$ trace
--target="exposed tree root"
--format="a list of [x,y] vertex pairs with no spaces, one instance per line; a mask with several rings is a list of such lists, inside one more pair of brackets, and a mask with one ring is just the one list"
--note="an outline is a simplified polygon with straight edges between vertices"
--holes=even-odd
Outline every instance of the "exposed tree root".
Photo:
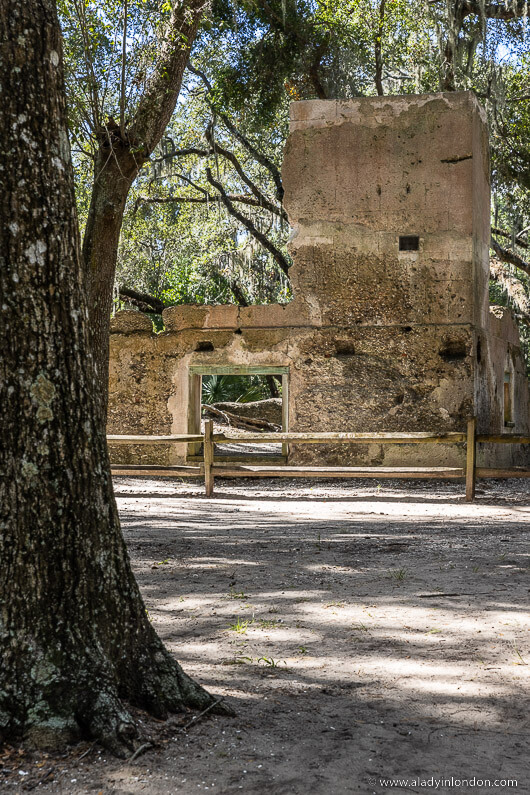
[[[76,672],[74,665],[62,674],[46,666],[33,666],[33,676],[26,679],[26,699],[19,701],[17,711],[13,709],[13,698],[7,689],[0,691],[0,740],[21,740],[36,748],[57,749],[69,743],[85,739],[95,739],[116,756],[126,758],[146,739],[128,708],[128,704],[142,709],[160,719],[166,719],[169,714],[189,709],[206,710],[215,714],[234,715],[234,711],[199,685],[184,672],[160,641],[156,638],[158,648],[151,654],[142,654],[141,664],[125,686],[112,672],[112,667],[105,661],[95,664],[91,671]],[[38,681],[39,674],[46,678]]]

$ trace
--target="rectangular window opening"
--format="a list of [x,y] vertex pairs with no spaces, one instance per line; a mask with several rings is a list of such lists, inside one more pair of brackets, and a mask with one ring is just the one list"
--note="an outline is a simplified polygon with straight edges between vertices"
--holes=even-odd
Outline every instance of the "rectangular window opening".
[[419,243],[420,239],[419,236],[409,235],[404,236],[399,236],[399,251],[419,251]]
[[[203,433],[205,419],[214,419],[214,433],[221,433],[254,436],[277,429],[286,432],[288,428],[288,408],[289,368],[285,366],[206,366],[190,366],[189,411],[188,433]],[[232,444],[227,441],[215,444],[215,457],[217,462],[285,462],[289,447],[284,443],[266,443]],[[235,425],[234,415],[252,420],[262,419],[277,427],[261,429],[252,422]],[[188,461],[202,460],[203,453],[201,444],[189,444]],[[218,411],[209,412],[203,408],[208,404]],[[256,404],[262,401],[268,401],[261,407]],[[245,413],[245,407],[247,403],[252,404]]]
[[504,427],[514,427],[513,416],[513,389],[511,372],[508,371],[504,373],[503,409],[504,421]]

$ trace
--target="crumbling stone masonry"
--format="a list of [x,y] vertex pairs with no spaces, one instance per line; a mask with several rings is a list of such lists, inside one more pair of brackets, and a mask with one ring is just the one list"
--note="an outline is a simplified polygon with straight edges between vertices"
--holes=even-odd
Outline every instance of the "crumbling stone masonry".
[[[200,374],[220,368],[277,368],[288,390],[285,426],[294,431],[463,431],[468,416],[477,415],[479,432],[529,433],[528,387],[516,326],[508,310],[488,306],[490,214],[488,140],[484,113],[472,93],[294,102],[283,168],[285,203],[293,229],[291,244],[294,300],[290,304],[241,308],[233,306],[176,306],[164,311],[165,333],[153,335],[149,319],[136,312],[119,312],[112,321],[109,432],[152,434],[194,432],[199,428]],[[289,449],[289,463],[459,465],[463,450],[449,446],[307,446]],[[177,449],[117,447],[111,452],[116,463],[180,463],[186,459],[186,446]],[[481,451],[484,465],[523,463],[523,450],[505,446]]]

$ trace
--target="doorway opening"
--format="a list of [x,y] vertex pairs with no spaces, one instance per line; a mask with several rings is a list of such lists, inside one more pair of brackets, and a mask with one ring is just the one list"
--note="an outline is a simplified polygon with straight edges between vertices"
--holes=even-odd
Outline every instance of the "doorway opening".
[[[235,435],[259,436],[262,431],[277,430],[288,432],[289,366],[268,366],[228,365],[224,366],[192,365],[189,369],[189,398],[188,433],[202,433],[205,417],[214,419],[214,432]],[[227,440],[215,445],[216,462],[251,461],[255,463],[286,462],[289,446],[285,443],[251,444],[234,444]],[[238,423],[234,418],[235,413],[245,418],[245,405],[255,413],[263,413],[259,405],[261,401],[268,404],[265,428],[253,430],[253,424]],[[188,461],[199,461],[203,459],[202,443],[189,444]],[[216,411],[206,410],[204,406],[212,406]]]

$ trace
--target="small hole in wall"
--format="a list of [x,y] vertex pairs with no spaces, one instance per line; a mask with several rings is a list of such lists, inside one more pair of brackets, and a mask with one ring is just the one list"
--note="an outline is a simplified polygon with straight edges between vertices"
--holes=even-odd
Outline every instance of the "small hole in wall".
[[404,394],[399,394],[395,396],[394,403],[395,405],[399,405],[403,404],[405,396]]
[[403,332],[407,333],[412,331],[412,327],[410,326],[404,326],[403,328]]
[[467,347],[465,342],[456,340],[450,340],[445,342],[439,351],[439,356],[447,362],[457,362],[466,358],[467,354]]
[[399,251],[419,251],[419,236],[409,235],[404,236],[399,236]]
[[242,335],[242,331],[241,328],[237,328],[234,332],[234,334],[241,335]]
[[197,352],[209,352],[214,351],[214,346],[212,342],[210,341],[201,341],[197,343],[195,350]]
[[347,340],[335,340],[335,346],[336,354],[339,356],[351,356],[355,355],[355,347],[353,341]]

